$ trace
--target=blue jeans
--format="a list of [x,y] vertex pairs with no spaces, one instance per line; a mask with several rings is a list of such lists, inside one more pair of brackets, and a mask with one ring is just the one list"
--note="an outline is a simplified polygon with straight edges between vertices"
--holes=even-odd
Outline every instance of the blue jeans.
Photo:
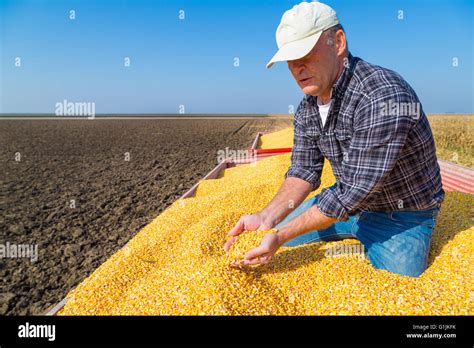
[[[431,236],[436,223],[436,218],[439,211],[439,207],[426,210],[414,211],[362,211],[349,217],[348,221],[338,221],[325,229],[311,231],[297,237],[285,243],[284,246],[295,246],[314,242],[339,240],[349,238],[359,239],[364,248],[364,253],[375,268],[387,270],[398,274],[417,277],[423,273],[427,266],[429,254]],[[275,227],[278,229],[315,204],[318,200],[318,195],[306,200]]]

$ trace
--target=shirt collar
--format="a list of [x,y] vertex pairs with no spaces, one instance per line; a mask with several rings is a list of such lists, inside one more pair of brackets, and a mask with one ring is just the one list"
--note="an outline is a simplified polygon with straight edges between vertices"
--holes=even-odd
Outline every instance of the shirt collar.
[[338,98],[342,98],[353,75],[356,62],[356,60],[349,51],[347,59],[344,63],[344,68],[341,74],[334,85],[333,84],[333,89],[332,96]]

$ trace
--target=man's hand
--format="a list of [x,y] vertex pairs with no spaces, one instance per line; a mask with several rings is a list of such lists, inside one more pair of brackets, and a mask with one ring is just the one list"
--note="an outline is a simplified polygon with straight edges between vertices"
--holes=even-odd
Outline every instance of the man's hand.
[[231,238],[224,244],[224,250],[228,251],[230,247],[235,241],[237,236],[245,230],[253,231],[258,230],[265,230],[269,229],[273,227],[266,223],[260,213],[251,214],[242,216],[234,227],[227,235]]
[[290,221],[280,228],[277,233],[267,233],[262,239],[260,246],[249,250],[245,255],[245,259],[231,265],[238,267],[244,265],[249,265],[268,262],[272,257],[281,245],[283,245],[285,242],[309,231],[325,229],[338,220],[327,216],[320,212],[316,204],[314,205]]
[[271,201],[263,210],[257,213],[242,216],[232,230],[227,234],[231,238],[224,244],[224,250],[228,251],[238,235],[245,230],[255,231],[256,230],[267,230],[272,228],[285,218],[295,207],[299,206],[311,190],[312,186],[310,183],[302,179],[294,177],[287,177],[275,197]]
[[243,260],[237,261],[231,264],[232,267],[239,267],[243,266],[259,264],[263,264],[269,262],[280,247],[283,243],[278,233],[266,233],[263,237],[259,246],[251,249],[245,254],[245,258]]

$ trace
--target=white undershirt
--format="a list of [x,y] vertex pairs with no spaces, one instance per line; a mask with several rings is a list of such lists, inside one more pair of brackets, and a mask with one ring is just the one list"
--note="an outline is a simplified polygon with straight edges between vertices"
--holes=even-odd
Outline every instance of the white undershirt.
[[330,106],[331,106],[332,100],[331,98],[328,104],[320,104],[320,99],[318,96],[317,101],[317,103],[322,122],[323,128],[326,121]]

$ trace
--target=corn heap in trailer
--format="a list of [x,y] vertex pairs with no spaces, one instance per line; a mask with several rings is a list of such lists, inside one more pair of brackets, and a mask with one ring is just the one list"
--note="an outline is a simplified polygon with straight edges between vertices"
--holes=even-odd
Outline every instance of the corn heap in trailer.
[[[58,315],[349,315],[474,315],[472,294],[473,284],[472,269],[474,254],[472,208],[474,201],[472,194],[457,192],[447,192],[433,236],[428,269],[418,278],[407,277],[376,269],[364,258],[342,255],[338,257],[327,257],[328,249],[343,246],[361,246],[357,240],[313,243],[295,247],[282,247],[269,264],[239,270],[229,267],[229,257],[223,249],[228,232],[242,215],[259,211],[273,198],[284,179],[284,175],[290,164],[290,152],[266,157],[254,163],[242,164],[234,167],[223,165],[193,188],[194,196],[178,200],[145,227],[123,248],[113,255],[92,274],[67,295],[65,306],[59,311]],[[260,140],[263,149],[267,148],[292,146],[292,128],[263,136]],[[234,258],[258,242],[258,238],[248,238],[246,234],[236,240]],[[327,160],[323,170],[321,187],[309,196],[315,195],[336,181]]]

